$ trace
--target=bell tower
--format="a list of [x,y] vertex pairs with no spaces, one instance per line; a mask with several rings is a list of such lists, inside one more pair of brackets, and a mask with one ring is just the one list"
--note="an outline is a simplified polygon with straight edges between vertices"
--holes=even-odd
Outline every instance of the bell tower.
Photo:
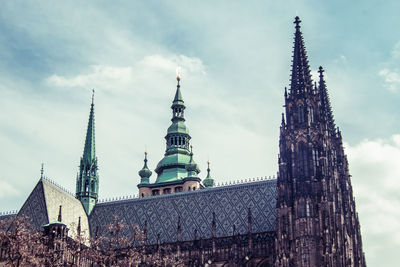
[[350,177],[340,131],[336,128],[324,79],[322,66],[319,70],[319,84],[313,84],[310,73],[310,69],[300,26],[300,19],[296,17],[291,79],[289,93],[285,87],[285,114],[282,114],[282,122],[280,127],[279,156],[279,173],[277,183],[277,211],[276,266],[366,266],[362,250],[360,229],[351,188]]

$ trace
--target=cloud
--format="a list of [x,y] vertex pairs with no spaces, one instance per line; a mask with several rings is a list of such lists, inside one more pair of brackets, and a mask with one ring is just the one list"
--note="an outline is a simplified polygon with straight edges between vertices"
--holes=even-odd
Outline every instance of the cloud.
[[0,199],[3,198],[13,196],[15,196],[19,195],[20,192],[11,184],[6,181],[7,180],[1,179],[0,182]]
[[395,58],[400,58],[400,41],[396,43],[392,51],[392,56]]
[[398,87],[400,84],[400,72],[398,69],[390,70],[386,68],[384,69],[382,69],[379,73],[380,76],[384,78],[385,83],[389,90],[393,92],[397,92],[398,91]]
[[353,146],[345,144],[350,164],[354,193],[360,218],[364,243],[369,245],[364,247],[368,262],[377,262],[381,255],[393,255],[387,257],[387,262],[395,262],[395,258],[396,252],[400,246],[400,234],[398,230],[400,227],[400,166],[399,162],[400,154],[400,135],[396,134],[389,139],[364,140],[360,143]]

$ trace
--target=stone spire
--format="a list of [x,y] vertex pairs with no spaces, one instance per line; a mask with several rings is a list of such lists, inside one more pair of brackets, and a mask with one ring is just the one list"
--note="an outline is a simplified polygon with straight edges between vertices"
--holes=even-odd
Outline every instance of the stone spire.
[[301,21],[297,15],[294,22],[296,26],[295,25],[296,32],[295,30],[294,46],[292,64],[291,82],[290,91],[291,94],[295,94],[302,95],[305,93],[312,91],[312,84],[309,65],[304,43],[302,34],[300,28],[300,23]]
[[207,177],[203,180],[203,184],[206,188],[213,187],[214,185],[214,180],[210,175],[210,163],[208,160],[207,164],[208,168],[207,166]]
[[280,128],[279,153],[279,172],[277,180],[277,210],[276,257],[275,266],[365,266],[360,239],[359,224],[355,208],[347,165],[347,160],[341,145],[341,136],[335,127],[322,67],[319,70],[319,87],[313,86],[311,79],[307,57],[300,29],[300,19],[296,16],[295,21],[296,26],[291,86],[289,94],[285,93],[285,105],[286,121],[283,116]]
[[321,105],[321,110],[322,120],[327,124],[327,128],[333,133],[335,130],[335,124],[331,106],[326,84],[324,78],[324,70],[321,65],[319,68],[319,90]]
[[87,131],[83,155],[80,162],[80,170],[78,176],[76,190],[76,196],[82,203],[84,207],[87,214],[89,215],[92,210],[97,202],[98,196],[98,177],[97,170],[98,168],[97,163],[97,159],[95,153],[95,132],[94,109],[94,89],[92,95],[92,100]]

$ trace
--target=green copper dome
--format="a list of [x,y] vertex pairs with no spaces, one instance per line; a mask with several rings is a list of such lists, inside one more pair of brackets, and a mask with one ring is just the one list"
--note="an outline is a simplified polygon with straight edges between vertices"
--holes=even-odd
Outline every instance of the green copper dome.
[[144,166],[143,167],[138,173],[141,178],[141,183],[139,184],[147,184],[149,183],[149,179],[152,174],[152,172],[148,169],[147,162],[147,152],[145,152]]
[[173,122],[171,126],[168,128],[167,133],[168,134],[175,134],[173,133],[180,134],[185,134],[189,135],[189,131],[186,126],[184,122],[185,121],[176,121],[178,122]]
[[[172,112],[172,123],[168,129],[165,137],[166,141],[166,151],[163,159],[158,164],[155,170],[157,174],[157,178],[155,183],[161,183],[178,181],[190,176],[186,168],[190,161],[191,160],[189,148],[190,138],[189,131],[185,124],[184,111],[186,107],[185,107],[180,88],[179,79],[174,99],[171,106]],[[194,169],[198,170],[197,165]]]
[[213,187],[215,183],[214,184],[214,180],[215,179],[211,178],[210,173],[210,166],[209,168],[210,162],[207,162],[208,166],[207,171],[207,177],[203,180],[203,184],[206,188]]

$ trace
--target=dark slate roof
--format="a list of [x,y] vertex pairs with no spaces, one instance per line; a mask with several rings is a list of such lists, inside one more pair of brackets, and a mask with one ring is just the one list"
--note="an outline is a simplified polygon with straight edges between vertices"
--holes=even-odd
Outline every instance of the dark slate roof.
[[247,233],[248,225],[248,208],[251,208],[253,233],[275,231],[276,225],[276,179],[206,189],[144,198],[123,200],[97,204],[89,217],[90,230],[92,234],[102,234],[106,226],[110,224],[114,215],[129,224],[136,225],[143,229],[147,220],[148,243],[153,244],[157,242],[157,235],[160,234],[161,242],[175,242],[177,238],[177,231],[178,217],[181,217],[181,241],[193,240],[196,228],[199,238],[210,238],[212,234],[212,212],[216,213],[216,229],[218,237],[233,235],[232,234],[234,224],[236,228],[236,233],[242,234]]
[[65,223],[70,230],[70,236],[74,238],[76,234],[76,230],[79,218],[81,216],[81,225],[82,233],[89,236],[89,225],[86,213],[80,201],[59,186],[45,178],[39,180],[39,181],[23,205],[18,214],[19,215],[26,215],[32,219],[32,223],[37,230],[42,230],[43,225],[57,221],[60,204],[62,207],[62,222]]

